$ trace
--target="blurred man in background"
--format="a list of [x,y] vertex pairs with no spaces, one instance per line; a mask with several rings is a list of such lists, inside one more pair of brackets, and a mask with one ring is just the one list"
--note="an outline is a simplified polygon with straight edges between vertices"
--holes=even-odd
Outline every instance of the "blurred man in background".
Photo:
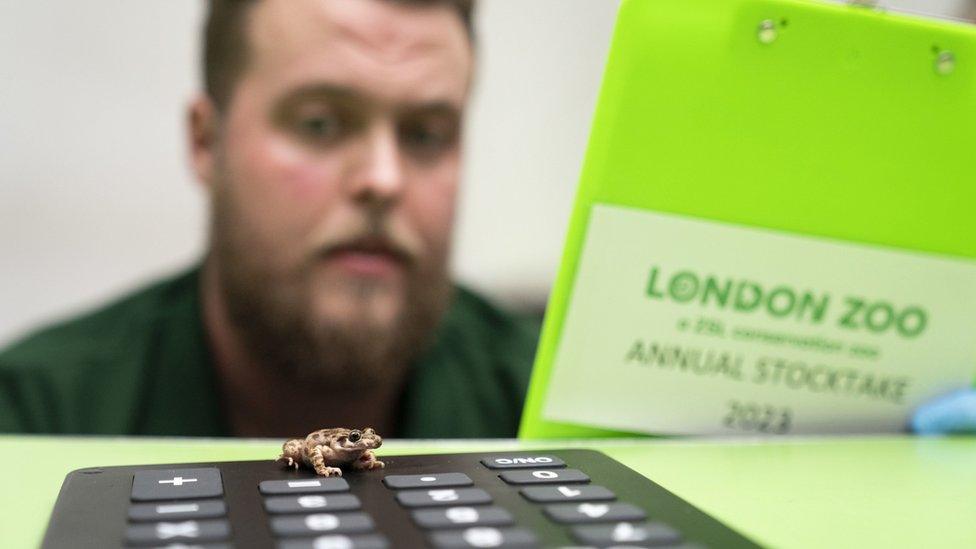
[[534,352],[536,326],[500,311],[476,295],[451,283],[447,268],[460,170],[460,134],[473,71],[472,2],[459,0],[212,0],[205,32],[204,71],[206,90],[188,109],[191,161],[210,203],[210,248],[201,266],[129,296],[105,308],[33,334],[0,354],[0,432],[278,436],[293,435],[328,426],[372,426],[385,435],[409,437],[481,437],[514,436]]
[[[206,90],[189,108],[189,141],[194,168],[210,204],[210,245],[202,264],[92,313],[37,332],[0,353],[0,432],[202,435],[291,436],[325,426],[375,426],[382,434],[407,437],[485,437],[514,435],[534,353],[536,326],[503,312],[449,280],[447,268],[461,158],[459,139],[473,71],[472,3],[459,0],[212,0],[205,35],[204,71]],[[910,424],[918,433],[976,431],[976,392],[966,388],[920,409]]]

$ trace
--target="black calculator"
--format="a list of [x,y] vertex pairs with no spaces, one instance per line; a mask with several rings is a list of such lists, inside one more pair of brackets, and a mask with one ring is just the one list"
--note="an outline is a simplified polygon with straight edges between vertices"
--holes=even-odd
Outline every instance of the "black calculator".
[[343,477],[320,477],[310,471],[289,469],[272,460],[89,468],[72,471],[64,481],[43,542],[45,548],[108,548],[115,547],[333,549],[432,548],[632,547],[732,548],[754,547],[758,545],[653,482],[602,453],[590,450],[571,449],[534,452],[503,452],[379,457],[387,467],[370,471],[345,471]]

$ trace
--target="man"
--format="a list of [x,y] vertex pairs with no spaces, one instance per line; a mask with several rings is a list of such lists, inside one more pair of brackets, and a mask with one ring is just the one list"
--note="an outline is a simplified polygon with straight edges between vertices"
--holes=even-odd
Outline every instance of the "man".
[[0,353],[0,432],[277,436],[293,435],[328,426],[374,426],[382,435],[410,437],[485,437],[514,435],[534,351],[536,327],[499,311],[474,294],[451,284],[447,269],[461,156],[459,138],[473,71],[471,2],[439,0],[213,0],[206,29],[205,92],[189,107],[189,138],[193,168],[210,201],[210,247],[201,267],[127,297],[103,309],[37,333]]

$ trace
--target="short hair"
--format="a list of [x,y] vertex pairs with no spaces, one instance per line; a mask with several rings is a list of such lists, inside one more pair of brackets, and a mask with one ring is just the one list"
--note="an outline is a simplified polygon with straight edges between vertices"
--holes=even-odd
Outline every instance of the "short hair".
[[[246,65],[248,52],[246,16],[248,11],[260,0],[208,0],[209,8],[204,30],[203,74],[205,89],[219,110],[224,110],[229,103],[234,88]],[[472,47],[474,43],[473,15],[475,0],[383,0],[393,3],[411,6],[444,6],[453,9],[460,18]]]

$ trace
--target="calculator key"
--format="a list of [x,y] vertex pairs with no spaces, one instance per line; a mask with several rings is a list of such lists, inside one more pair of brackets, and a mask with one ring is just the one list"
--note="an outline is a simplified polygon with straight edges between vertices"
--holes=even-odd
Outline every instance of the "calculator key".
[[328,535],[310,539],[290,540],[286,540],[278,544],[278,549],[386,549],[390,545],[385,537],[378,535],[348,536],[340,535]]
[[162,503],[144,503],[134,504],[129,507],[128,514],[129,519],[133,521],[157,521],[210,518],[226,516],[226,506],[222,500],[198,500],[196,501],[178,501]]
[[349,484],[345,479],[338,477],[327,477],[329,478],[282,480],[268,480],[260,482],[259,489],[262,494],[269,495],[278,495],[312,493],[344,492],[349,491]]
[[448,487],[469,486],[473,485],[473,481],[465,474],[461,473],[441,473],[439,474],[411,475],[388,475],[384,477],[383,482],[388,488],[395,489],[425,488],[430,487]]
[[544,486],[523,488],[519,491],[525,498],[533,502],[540,503],[575,501],[611,501],[617,498],[614,493],[602,486],[592,485],[569,485],[567,486]]
[[339,514],[321,513],[292,517],[271,517],[271,529],[276,535],[287,536],[305,536],[325,532],[340,534],[365,533],[373,531],[375,527],[372,518],[364,513],[345,513]]
[[552,468],[565,467],[565,462],[558,458],[553,456],[541,455],[530,456],[520,455],[513,455],[490,458],[485,458],[480,461],[484,466],[490,469],[512,469],[535,468]]
[[278,496],[266,498],[264,504],[266,511],[272,514],[331,511],[348,511],[360,509],[361,503],[357,496],[349,494],[322,495],[314,494],[296,496]]
[[205,520],[199,521],[191,520],[176,522],[165,522],[138,524],[128,526],[125,538],[127,543],[137,545],[157,545],[161,543],[224,541],[230,536],[230,528],[227,520]]
[[444,488],[446,489],[423,490],[410,490],[397,493],[396,498],[400,504],[406,507],[475,505],[492,502],[490,495],[482,489],[474,488]]
[[483,526],[508,526],[514,524],[513,516],[504,509],[496,506],[478,507],[457,506],[444,509],[426,510],[415,510],[412,515],[414,520],[420,527],[432,529]]
[[646,518],[646,513],[641,509],[629,503],[609,503],[585,502],[576,504],[561,504],[549,505],[545,507],[545,512],[552,520],[562,523],[582,523],[605,522],[639,521]]
[[611,525],[600,525],[578,526],[572,528],[572,532],[575,538],[582,543],[600,546],[605,546],[609,544],[638,544],[650,546],[659,545],[673,545],[682,541],[679,532],[664,524],[654,523],[633,524],[626,521]]
[[510,484],[524,485],[527,484],[552,484],[575,483],[588,483],[590,480],[587,475],[576,469],[569,469],[555,470],[542,469],[538,470],[512,471],[503,473],[499,475],[501,479]]
[[196,468],[194,469],[173,469],[138,471],[134,475],[131,496],[132,501],[148,501],[195,498],[209,498],[221,496],[223,492],[220,471],[216,468]]
[[537,538],[531,531],[521,528],[506,528],[502,529],[487,527],[474,527],[462,531],[440,532],[432,534],[431,539],[434,546],[440,548],[529,548],[538,546]]
[[231,549],[231,546],[224,543],[195,543],[192,545],[176,542],[178,543],[171,543],[168,545],[153,545],[151,549]]

